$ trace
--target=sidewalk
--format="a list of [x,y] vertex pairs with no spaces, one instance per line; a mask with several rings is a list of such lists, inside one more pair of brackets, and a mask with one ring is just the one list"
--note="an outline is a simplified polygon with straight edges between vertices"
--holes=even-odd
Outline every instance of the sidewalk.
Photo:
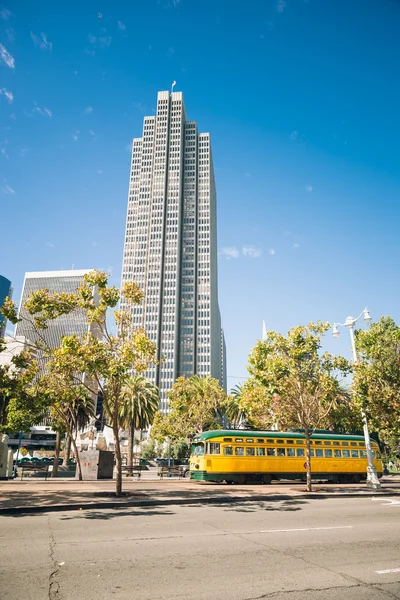
[[362,484],[358,485],[350,484],[341,485],[323,484],[313,484],[313,492],[307,494],[304,483],[281,482],[269,485],[236,485],[232,486],[212,484],[185,480],[142,481],[123,479],[123,496],[118,499],[115,495],[115,481],[100,481],[84,482],[52,479],[45,481],[40,479],[0,481],[0,515],[55,511],[61,511],[110,508],[155,506],[179,504],[192,504],[255,501],[269,501],[286,500],[291,498],[320,499],[331,497],[350,497],[400,496],[400,476],[389,476],[382,479],[382,489],[378,491],[369,490]]

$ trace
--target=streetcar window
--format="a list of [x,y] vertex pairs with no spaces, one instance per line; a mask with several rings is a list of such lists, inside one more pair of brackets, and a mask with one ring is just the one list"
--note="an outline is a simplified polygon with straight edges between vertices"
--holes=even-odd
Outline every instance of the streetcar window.
[[339,450],[335,449],[334,452],[334,457],[337,458],[341,458],[342,454],[341,455],[341,450]]
[[367,453],[366,450],[360,450],[360,457],[365,458],[367,457]]
[[349,458],[350,456],[350,450],[343,450],[343,457],[345,458]]
[[314,443],[317,445],[322,445],[322,441],[315,441]]
[[257,447],[257,455],[260,456],[265,456],[265,448],[263,447]]
[[359,442],[358,445],[362,447],[366,446],[365,445],[363,442]]
[[326,441],[325,440],[324,445],[331,445],[331,442],[330,441]]
[[293,448],[288,448],[287,451],[287,456],[295,456],[295,449]]
[[257,439],[256,442],[259,443],[264,443],[264,440],[262,439]]
[[231,446],[224,446],[224,455],[227,456],[232,456],[233,454],[233,447]]
[[304,444],[304,441],[302,440],[296,440],[296,444]]
[[246,443],[253,443],[254,441],[254,439],[246,439]]
[[285,456],[285,448],[278,448],[277,451],[278,452],[278,456]]
[[215,443],[215,442],[209,444],[209,454],[215,454],[213,455],[220,454],[220,443]]
[[[304,449],[302,448],[297,448],[296,451],[298,457],[304,457],[305,453]],[[311,450],[311,456],[314,456],[314,452],[315,451]]]
[[343,447],[344,446],[348,446],[350,444],[347,442],[342,442]]
[[376,451],[376,458],[381,458],[381,456],[380,452]]
[[284,442],[284,440],[278,439],[277,442],[279,444],[283,444]]
[[359,453],[358,450],[352,450],[351,453],[352,458],[357,458],[359,457]]
[[231,442],[233,441],[232,438],[223,438],[223,441],[226,442]]
[[332,450],[330,449],[326,449],[325,452],[325,458],[332,458]]
[[276,449],[274,448],[267,448],[267,455],[270,456],[276,456]]
[[321,449],[316,449],[316,457],[323,457],[323,450]]
[[235,441],[238,442],[243,442],[243,438],[235,438]]
[[246,456],[254,456],[255,454],[255,448],[251,447],[246,447]]
[[[304,450],[300,449],[298,449],[297,452],[298,452],[298,456],[303,456],[304,456]],[[310,449],[310,457],[314,457],[314,449]],[[303,454],[301,455],[299,453],[299,451],[303,451]]]
[[275,440],[273,439],[266,439],[265,442],[269,444],[275,444]]
[[336,441],[334,441],[333,444],[335,446],[339,446],[340,444],[340,442]]
[[203,456],[204,454],[204,446],[201,442],[201,444],[196,444],[192,452],[194,456]]
[[350,442],[351,447],[352,446],[356,446],[357,444],[357,442]]
[[292,440],[288,439],[287,441],[286,439],[287,444],[294,444],[294,440]]
[[244,456],[244,447],[237,447],[236,446],[235,451],[236,456]]

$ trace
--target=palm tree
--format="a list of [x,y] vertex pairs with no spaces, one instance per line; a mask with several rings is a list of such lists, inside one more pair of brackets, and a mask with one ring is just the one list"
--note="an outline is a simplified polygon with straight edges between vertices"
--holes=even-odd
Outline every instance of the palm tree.
[[132,469],[133,463],[133,451],[134,435],[135,429],[145,429],[152,424],[155,414],[159,407],[159,392],[157,387],[141,375],[137,375],[129,379],[124,389],[123,403],[121,403],[119,416],[121,426],[128,429],[128,447],[127,466]]
[[226,410],[226,417],[228,418],[230,425],[237,429],[245,418],[244,413],[240,407],[240,403],[243,395],[244,388],[243,384],[237,384],[231,391],[230,395],[228,399]]

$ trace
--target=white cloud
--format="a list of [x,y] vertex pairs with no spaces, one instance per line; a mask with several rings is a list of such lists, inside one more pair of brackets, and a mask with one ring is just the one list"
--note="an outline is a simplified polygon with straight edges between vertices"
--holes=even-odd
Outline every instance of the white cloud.
[[54,244],[50,242],[46,242],[46,245],[50,248],[54,248],[55,246]]
[[89,33],[88,39],[90,44],[91,44],[96,48],[98,48],[103,49],[110,46],[113,39],[109,36],[103,36],[97,37],[90,34]]
[[7,9],[5,8],[0,11],[0,19],[7,20],[9,19],[12,13]]
[[245,172],[244,175],[244,177],[249,178],[250,177],[250,173],[249,172]]
[[242,254],[249,257],[253,258],[257,258],[261,256],[262,252],[262,250],[253,246],[249,245],[246,245],[242,247]]
[[93,108],[90,106],[89,106],[84,110],[84,114],[87,115],[92,113],[93,112]]
[[103,174],[103,171],[99,169],[98,168],[97,172],[99,175]]
[[224,258],[228,260],[235,259],[239,256],[240,253],[236,247],[224,247],[220,253],[220,255]]
[[287,4],[285,0],[278,0],[276,8],[279,13],[283,13],[284,9],[286,8]]
[[32,32],[29,33],[34,44],[34,45],[39,47],[42,49],[52,51],[52,43],[48,41],[47,36],[47,34],[41,33],[40,32],[40,37],[36,35]]
[[0,188],[0,193],[6,195],[13,195],[16,193],[14,189],[5,182],[5,185]]
[[9,157],[5,148],[4,147],[0,149],[0,153],[4,158],[9,159]]
[[290,136],[289,136],[291,140],[296,141],[298,139],[299,133],[297,130],[295,130],[291,132]]
[[300,244],[296,242],[294,243],[293,244],[294,249],[295,248],[299,248],[300,246]]
[[15,61],[14,57],[10,54],[2,44],[0,44],[0,58],[7,66],[11,68],[15,68]]
[[132,143],[129,143],[131,144],[127,144],[125,147],[125,150],[130,153],[132,153]]
[[173,46],[171,46],[170,48],[169,46],[168,53],[169,54],[171,55],[175,53],[175,50]]
[[91,244],[92,247],[96,247],[97,246],[97,242],[95,241],[94,240]]
[[9,91],[5,88],[0,88],[0,95],[4,94],[4,96],[8,99],[9,103],[13,103],[12,102],[14,98],[13,93]]
[[118,20],[118,28],[121,30],[126,30],[126,25],[122,22]]
[[72,136],[73,141],[77,141],[79,136],[80,131],[78,129]]
[[25,113],[29,116],[31,116],[36,113],[40,114],[42,116],[48,116],[51,120],[52,116],[52,111],[49,109],[45,107],[41,108],[42,107],[38,106],[36,102],[34,102],[34,109],[33,107],[32,113]]
[[95,132],[93,130],[89,130],[89,134],[92,136],[95,136]]
[[313,188],[313,186],[311,185],[307,185],[306,184],[305,189],[308,192],[312,192]]
[[20,149],[20,155],[21,157],[25,157],[25,156],[29,149],[27,147],[23,146]]
[[268,250],[268,254],[272,256],[275,255],[276,252],[275,249],[271,248],[269,249]]

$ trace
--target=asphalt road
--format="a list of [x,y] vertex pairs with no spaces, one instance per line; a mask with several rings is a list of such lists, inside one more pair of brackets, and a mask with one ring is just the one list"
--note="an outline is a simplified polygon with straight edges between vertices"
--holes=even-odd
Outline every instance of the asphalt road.
[[340,600],[400,598],[400,500],[385,498],[367,498],[308,500],[294,497],[285,501],[247,503],[226,505],[170,506],[142,509],[96,510],[0,517],[0,600],[7,600],[189,600],[251,600],[272,598],[276,600]]

